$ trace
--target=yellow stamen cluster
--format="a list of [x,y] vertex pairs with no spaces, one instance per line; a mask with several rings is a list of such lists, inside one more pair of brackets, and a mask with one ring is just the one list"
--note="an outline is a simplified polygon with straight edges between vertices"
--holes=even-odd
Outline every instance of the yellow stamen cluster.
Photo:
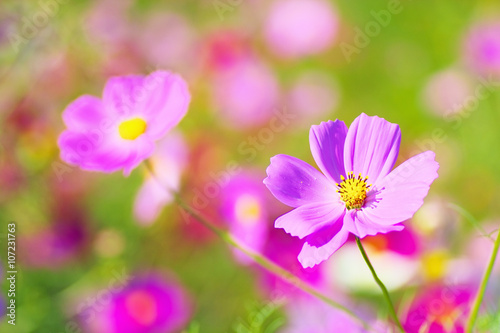
[[359,209],[363,207],[366,197],[366,193],[370,187],[367,183],[368,177],[362,178],[361,173],[356,177],[354,176],[354,172],[349,172],[346,179],[342,174],[341,177],[342,182],[340,184],[336,184],[339,189],[337,191],[340,195],[343,202],[344,200],[347,210],[355,209]]
[[120,136],[124,139],[129,140],[135,140],[135,139],[146,131],[147,124],[146,123],[143,119],[139,118],[135,118],[130,120],[124,121],[120,124],[118,129],[119,131]]

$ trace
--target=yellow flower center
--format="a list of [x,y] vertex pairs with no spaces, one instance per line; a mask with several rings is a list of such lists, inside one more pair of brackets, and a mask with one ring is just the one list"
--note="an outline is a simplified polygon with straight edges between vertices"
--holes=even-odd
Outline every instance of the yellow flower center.
[[122,138],[128,140],[134,140],[139,136],[145,132],[147,126],[146,122],[142,119],[138,118],[133,119],[122,122],[119,126],[119,133]]
[[342,182],[336,186],[339,188],[337,191],[340,195],[343,202],[344,200],[347,210],[355,209],[360,209],[364,204],[366,197],[366,192],[371,187],[367,183],[368,177],[362,178],[361,174],[357,177],[355,177],[353,172],[349,172],[347,175],[347,180],[342,174],[341,177]]

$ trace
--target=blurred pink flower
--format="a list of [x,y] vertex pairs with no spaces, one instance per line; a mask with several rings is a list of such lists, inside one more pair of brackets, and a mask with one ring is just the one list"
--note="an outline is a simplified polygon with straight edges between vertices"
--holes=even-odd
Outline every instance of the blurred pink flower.
[[[342,332],[357,333],[368,332],[357,322],[347,314],[326,304],[312,296],[302,293],[286,305],[285,309],[288,318],[288,322],[284,329],[279,330],[280,333],[323,333]],[[370,330],[370,332],[382,332],[377,330]]]
[[433,333],[460,332],[464,332],[465,324],[466,319],[470,310],[469,302],[471,301],[473,294],[470,288],[463,286],[452,286],[441,285],[431,287],[424,291],[420,291],[410,306],[406,318],[403,323],[406,332],[411,333],[418,333],[422,332]]
[[[270,221],[266,206],[266,200],[268,193],[261,180],[262,178],[255,172],[249,170],[245,170],[232,177],[223,188],[220,205],[221,215],[228,224],[230,234],[239,242],[243,245],[256,252],[261,252],[267,237]],[[254,262],[244,254],[237,250],[234,251],[238,261],[244,264],[249,264]]]
[[155,333],[159,332],[168,333],[178,332],[187,325],[191,312],[191,305],[183,288],[175,281],[169,278],[168,279],[159,274],[150,274],[145,276],[136,277],[118,293],[113,294],[111,300],[105,303],[105,307],[98,311],[94,311],[95,316],[88,316],[85,310],[81,312],[82,320],[91,333]]
[[225,70],[214,73],[215,77],[213,83],[213,102],[216,109],[220,114],[222,120],[235,127],[240,128],[251,128],[262,124],[266,122],[272,117],[274,110],[278,102],[279,94],[279,86],[273,73],[267,66],[254,60],[248,60],[239,62]]
[[171,191],[176,191],[179,189],[182,172],[186,166],[188,158],[188,151],[187,146],[182,136],[177,133],[170,133],[158,142],[155,153],[151,156],[150,160],[153,170],[155,176],[147,175],[146,179],[136,195],[134,206],[134,215],[139,223],[144,225],[148,225],[154,222],[160,214],[162,208],[173,200],[173,196]]
[[483,22],[473,26],[465,38],[464,45],[464,54],[467,65],[478,74],[485,76],[492,75],[496,77],[500,77],[500,21]]
[[61,152],[61,159],[69,164],[76,165],[85,170],[98,171],[109,173],[123,169],[124,175],[127,175],[145,159],[153,154],[155,147],[155,141],[161,138],[183,118],[187,111],[190,100],[190,96],[186,82],[180,76],[164,71],[156,71],[147,76],[132,76],[114,77],[109,79],[105,87],[102,100],[96,97],[85,95],[80,97],[69,105],[63,113],[63,119],[68,129],[61,134],[58,141]]
[[148,62],[156,66],[175,69],[174,70],[183,74],[190,73],[196,69],[195,63],[196,57],[196,47],[198,37],[192,24],[184,16],[173,13],[156,13],[150,16],[137,27],[137,40],[139,51]]
[[335,83],[329,76],[319,72],[307,72],[299,77],[293,84],[287,95],[287,104],[291,112],[297,116],[295,120],[298,124],[304,124],[318,121],[323,118],[328,114],[332,114],[339,102],[339,92]]
[[312,267],[326,260],[344,244],[351,233],[360,238],[376,234],[402,230],[404,221],[411,218],[422,205],[432,183],[438,176],[437,171],[439,166],[432,151],[427,151],[409,159],[392,171],[399,153],[401,133],[398,125],[391,123],[380,117],[362,114],[353,121],[349,129],[341,120],[325,122],[311,127],[309,139],[314,159],[323,173],[303,161],[288,155],[277,155],[272,158],[264,183],[278,200],[294,209],[276,220],[275,227],[282,228],[291,235],[304,240],[304,245],[298,259],[304,267]]
[[268,45],[277,55],[287,58],[295,58],[304,56],[317,54],[325,50],[331,46],[338,30],[338,20],[337,15],[330,2],[323,0],[276,0],[271,6],[265,27],[265,37]]
[[243,61],[251,60],[254,57],[249,44],[248,38],[238,31],[226,30],[217,31],[209,35],[204,42],[202,55],[205,65],[208,69],[216,72],[231,68],[233,66]]
[[429,79],[424,89],[423,96],[425,105],[435,114],[439,116],[444,116],[460,112],[464,110],[466,101],[468,97],[475,97],[475,93],[471,82],[467,76],[459,71],[452,69],[447,69],[434,74]]

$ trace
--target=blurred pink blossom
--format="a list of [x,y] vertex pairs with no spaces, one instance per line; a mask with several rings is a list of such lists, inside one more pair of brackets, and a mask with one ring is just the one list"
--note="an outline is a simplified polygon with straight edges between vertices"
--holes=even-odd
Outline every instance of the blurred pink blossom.
[[273,115],[274,109],[277,105],[279,96],[279,86],[273,72],[264,64],[254,60],[241,61],[227,69],[216,73],[213,82],[213,102],[216,110],[220,115],[221,120],[228,125],[238,128],[252,128],[266,123]]
[[423,96],[425,105],[435,114],[439,116],[445,116],[451,114],[458,113],[464,110],[466,101],[468,97],[474,97],[474,89],[470,80],[467,76],[458,70],[451,69],[447,69],[436,73],[429,78],[424,89]]
[[148,225],[154,222],[158,217],[163,207],[173,201],[173,191],[178,191],[179,189],[182,172],[186,166],[188,158],[188,148],[182,136],[178,133],[171,133],[158,142],[155,152],[149,160],[153,168],[154,176],[148,174],[143,184],[137,193],[134,204],[134,216],[140,224]]
[[465,37],[464,46],[464,55],[466,63],[475,73],[485,76],[492,75],[496,77],[500,76],[500,21],[496,20],[497,21],[481,22],[473,26]]
[[338,20],[336,12],[329,1],[323,0],[276,0],[271,6],[265,27],[265,38],[270,49],[279,56],[287,58],[295,58],[304,56],[317,54],[329,48],[332,44],[337,33],[338,27]]

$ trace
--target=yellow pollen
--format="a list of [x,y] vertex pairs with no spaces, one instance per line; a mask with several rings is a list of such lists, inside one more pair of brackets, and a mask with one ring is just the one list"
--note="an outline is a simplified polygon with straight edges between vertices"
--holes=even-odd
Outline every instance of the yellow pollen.
[[138,137],[145,132],[147,126],[146,122],[142,119],[138,118],[133,119],[122,122],[119,126],[119,133],[122,138],[128,140],[134,140]]
[[339,188],[337,191],[340,195],[343,202],[344,201],[348,210],[355,209],[360,209],[363,207],[366,196],[366,192],[371,187],[367,183],[368,177],[362,178],[361,174],[357,177],[354,176],[354,172],[349,172],[347,175],[347,180],[342,174],[341,177],[342,182],[336,186]]

